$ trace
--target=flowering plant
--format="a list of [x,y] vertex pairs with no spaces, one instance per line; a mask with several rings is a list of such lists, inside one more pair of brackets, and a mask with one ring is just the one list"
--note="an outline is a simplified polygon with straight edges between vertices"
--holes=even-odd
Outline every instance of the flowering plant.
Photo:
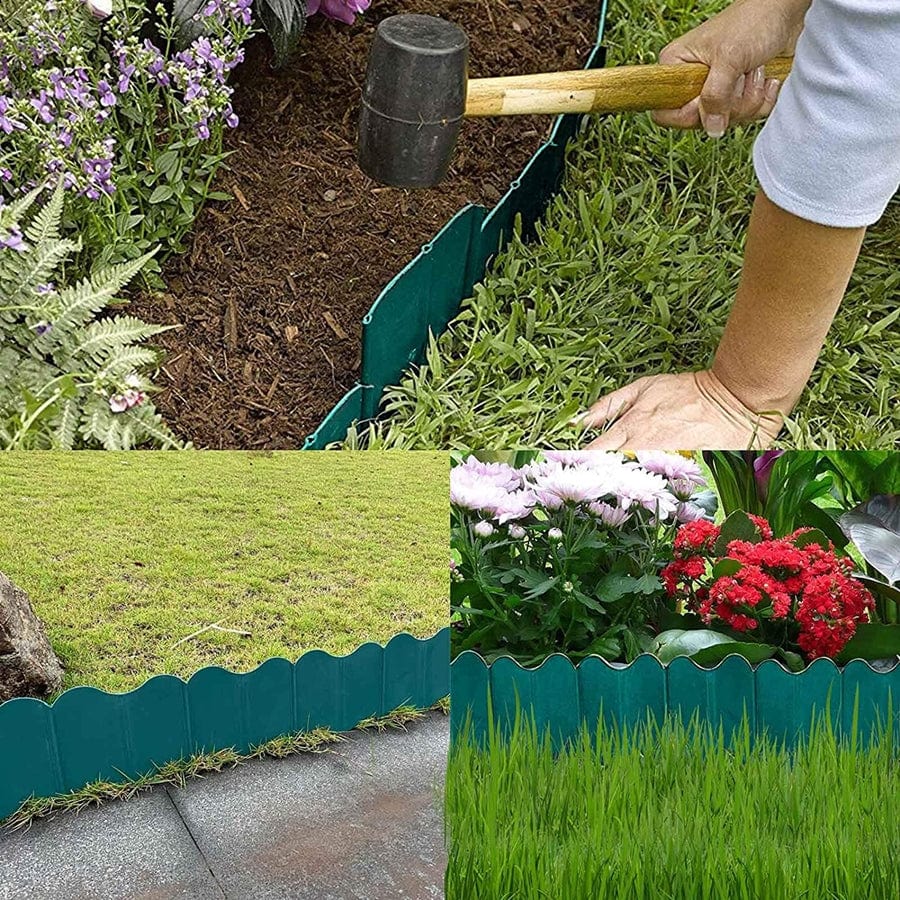
[[[150,17],[142,0],[119,0],[107,16],[107,4],[77,0],[39,0],[0,24],[0,194],[12,199],[48,180],[61,180],[67,192],[67,219],[78,229],[83,255],[80,270],[141,255],[161,242],[175,250],[207,196],[211,179],[224,158],[220,147],[224,128],[237,126],[227,74],[243,59],[242,45],[252,31],[250,0],[206,0],[195,13],[204,30],[189,46],[175,53],[176,25],[169,21],[161,4]],[[152,24],[160,35],[157,41],[142,36],[142,29]]]
[[710,496],[700,494],[705,482],[694,460],[667,453],[640,453],[634,461],[614,452],[545,452],[544,458],[516,468],[503,463],[483,463],[472,457],[451,470],[452,547],[455,557],[451,565],[451,603],[458,620],[454,638],[458,650],[476,648],[489,658],[509,654],[528,664],[560,649],[575,659],[593,653],[612,659],[633,658],[645,648],[660,612],[668,604],[659,571],[671,557],[671,546],[677,524],[703,518]]
[[[720,528],[707,520],[688,523],[680,528],[674,540],[674,560],[661,571],[668,596],[717,632],[715,653],[721,655],[732,650],[728,641],[757,643],[756,660],[779,653],[794,669],[819,656],[837,657],[862,623],[867,623],[875,602],[866,587],[852,576],[856,568],[851,558],[839,555],[823,533],[811,528],[801,528],[786,537],[776,538],[766,519],[738,511],[729,516]],[[684,633],[671,632],[656,641],[673,656],[672,645],[684,640]],[[699,647],[694,633],[692,647]]]
[[110,449],[126,449],[138,445],[180,446],[147,399],[151,387],[145,371],[156,364],[156,353],[139,343],[166,329],[126,315],[97,315],[115,299],[116,292],[142,268],[148,257],[105,268],[78,283],[63,284],[57,270],[77,246],[77,242],[59,237],[59,223],[63,208],[64,189],[60,183],[44,207],[31,216],[40,188],[10,205],[0,204],[0,449],[65,449],[101,446]]
[[[260,20],[274,47],[276,65],[283,65],[296,47],[305,29],[307,18],[320,13],[330,19],[349,25],[354,24],[357,16],[369,8],[372,0],[256,0],[256,9]],[[172,0],[174,17],[181,23],[183,33],[188,40],[195,38],[199,32],[195,20],[197,10],[205,4],[208,0]]]

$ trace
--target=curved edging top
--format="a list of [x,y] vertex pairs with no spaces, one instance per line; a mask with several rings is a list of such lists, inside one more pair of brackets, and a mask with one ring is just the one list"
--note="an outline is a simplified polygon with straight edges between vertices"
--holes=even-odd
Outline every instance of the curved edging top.
[[484,739],[492,722],[502,729],[509,729],[518,711],[524,708],[541,730],[549,728],[557,743],[576,737],[585,723],[594,726],[600,718],[608,725],[635,725],[651,717],[659,720],[671,712],[687,720],[694,716],[731,731],[746,718],[753,734],[767,733],[781,740],[794,741],[809,732],[814,716],[827,715],[838,732],[848,733],[856,726],[864,735],[892,714],[900,739],[900,666],[880,672],[863,660],[853,660],[841,668],[827,658],[817,659],[800,672],[792,672],[773,659],[754,665],[738,654],[731,654],[711,668],[702,667],[687,657],[678,657],[666,665],[647,652],[627,664],[613,664],[595,654],[575,664],[563,654],[553,653],[535,667],[524,667],[511,657],[501,657],[489,664],[475,651],[465,651],[451,663],[451,727],[454,738],[467,726],[476,739]]
[[86,685],[65,690],[52,704],[34,698],[17,698],[0,705],[0,819],[11,813],[29,796],[50,796],[75,790],[95,780],[121,781],[142,775],[163,764],[199,753],[232,748],[243,753],[282,734],[326,728],[336,731],[348,730],[369,717],[385,715],[403,705],[427,708],[449,693],[450,629],[446,628],[424,640],[405,633],[393,636],[384,646],[369,642],[342,656],[312,649],[293,662],[283,658],[271,658],[247,673],[236,673],[215,665],[200,670],[186,680],[170,675],[155,676],[133,691],[112,694]]
[[[895,670],[886,671],[874,668],[869,661],[859,658],[855,658],[840,666],[830,658],[822,657],[816,659],[799,672],[793,672],[777,659],[767,659],[755,664],[751,663],[741,654],[735,652],[729,654],[713,666],[701,666],[689,657],[676,657],[673,661],[682,660],[705,672],[714,671],[720,667],[728,660],[737,659],[747,664],[750,669],[754,670],[766,665],[775,665],[790,675],[801,675],[813,667],[828,664],[839,672],[854,664],[864,664],[870,671],[880,674],[889,674]],[[494,661],[508,660],[523,671],[538,671],[551,659],[562,658],[577,670],[588,660],[596,660],[617,671],[627,670],[639,660],[645,658],[650,658],[663,668],[673,663],[665,663],[649,652],[642,653],[629,663],[612,662],[597,654],[591,654],[574,663],[565,653],[557,651],[549,655],[536,666],[524,666],[512,656],[499,657]],[[454,658],[453,664],[461,657],[473,655],[486,666],[492,666],[476,651],[467,649]]]

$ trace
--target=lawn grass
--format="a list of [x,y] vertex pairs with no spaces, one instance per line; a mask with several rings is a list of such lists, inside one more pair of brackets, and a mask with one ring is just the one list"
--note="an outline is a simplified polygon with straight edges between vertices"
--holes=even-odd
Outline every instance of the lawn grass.
[[[570,148],[564,190],[551,203],[537,241],[526,245],[514,239],[446,332],[428,348],[426,363],[384,394],[385,419],[362,437],[371,446],[488,449],[498,447],[575,446],[585,438],[567,422],[602,394],[642,375],[699,368],[710,363],[737,285],[747,222],[756,186],[750,153],[758,125],[733,130],[722,140],[655,127],[646,114],[626,114],[595,119]],[[789,424],[783,445],[807,448],[889,448],[900,439],[900,405],[896,404],[896,374],[900,361],[900,203],[894,202],[880,224],[870,230],[845,300],[809,387]],[[725,5],[724,0],[611,1],[606,38],[610,64],[654,62],[660,48]]]
[[[65,667],[65,688],[85,683],[116,692],[132,689],[154,674],[169,673],[185,677],[211,663],[246,672],[274,655],[293,659],[313,647],[344,655],[366,641],[384,642],[400,631],[426,638],[448,624],[448,459],[444,453],[103,453],[0,455],[0,569],[28,593]],[[249,637],[213,629],[175,646],[182,639],[213,623],[251,633]]]
[[876,741],[855,747],[836,741],[829,729],[819,727],[794,755],[763,739],[751,744],[746,733],[731,746],[706,728],[672,721],[619,736],[602,728],[555,756],[548,740],[539,740],[534,727],[519,727],[508,741],[493,735],[485,749],[459,739],[451,750],[445,800],[449,852],[447,900],[542,900],[550,897],[571,900],[684,900],[838,898],[842,900],[872,900],[900,896],[900,828],[900,762],[890,723]]

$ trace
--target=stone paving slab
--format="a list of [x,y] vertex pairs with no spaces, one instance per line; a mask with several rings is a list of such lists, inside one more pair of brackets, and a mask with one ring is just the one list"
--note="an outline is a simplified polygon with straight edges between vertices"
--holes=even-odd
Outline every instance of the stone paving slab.
[[229,771],[188,782],[183,788],[157,788],[135,798],[76,813],[62,812],[37,822],[26,832],[0,833],[0,900],[243,900],[374,900],[401,898],[436,900],[443,897],[444,849],[440,796],[444,782],[449,736],[449,719],[438,712],[402,731],[347,735],[347,741],[322,754],[303,754],[280,760],[259,760]]
[[262,761],[247,772],[236,770],[171,791],[173,799],[228,898],[265,900],[374,900],[401,898],[424,900],[443,897],[444,854],[441,804],[450,726],[446,717],[437,713],[403,731],[350,735],[348,741],[327,753]]
[[80,812],[64,812],[36,822],[28,831],[4,833],[0,837],[0,899],[5,900],[125,900],[218,900],[225,897],[166,791],[157,789],[126,802],[116,802]]

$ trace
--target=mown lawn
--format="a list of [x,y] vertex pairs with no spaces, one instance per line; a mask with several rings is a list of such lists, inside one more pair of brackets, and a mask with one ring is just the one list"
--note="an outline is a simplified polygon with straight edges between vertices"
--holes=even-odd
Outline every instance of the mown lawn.
[[[247,671],[273,655],[293,658],[314,647],[345,654],[364,641],[384,642],[402,630],[425,638],[448,624],[448,461],[446,453],[142,453],[0,454],[0,569],[29,594],[66,669],[66,687],[85,683],[117,692],[135,687],[156,673],[185,676],[210,663]],[[250,632],[250,637],[212,630],[174,647],[179,640],[213,623]]]
[[[386,423],[370,430],[370,446],[487,448],[579,445],[585,437],[566,423],[601,395],[644,374],[699,368],[710,363],[737,286],[747,221],[756,187],[750,152],[758,125],[733,130],[722,140],[656,127],[644,113],[595,118],[570,149],[564,191],[552,202],[535,243],[512,242],[448,330],[429,348],[427,363],[385,394]],[[891,448],[900,440],[900,405],[894,402],[900,352],[900,202],[893,203],[881,223],[870,230],[846,298],[809,387],[793,417],[782,445],[809,448]],[[611,0],[605,40],[611,65],[654,62],[661,47],[725,5],[725,0]]]

